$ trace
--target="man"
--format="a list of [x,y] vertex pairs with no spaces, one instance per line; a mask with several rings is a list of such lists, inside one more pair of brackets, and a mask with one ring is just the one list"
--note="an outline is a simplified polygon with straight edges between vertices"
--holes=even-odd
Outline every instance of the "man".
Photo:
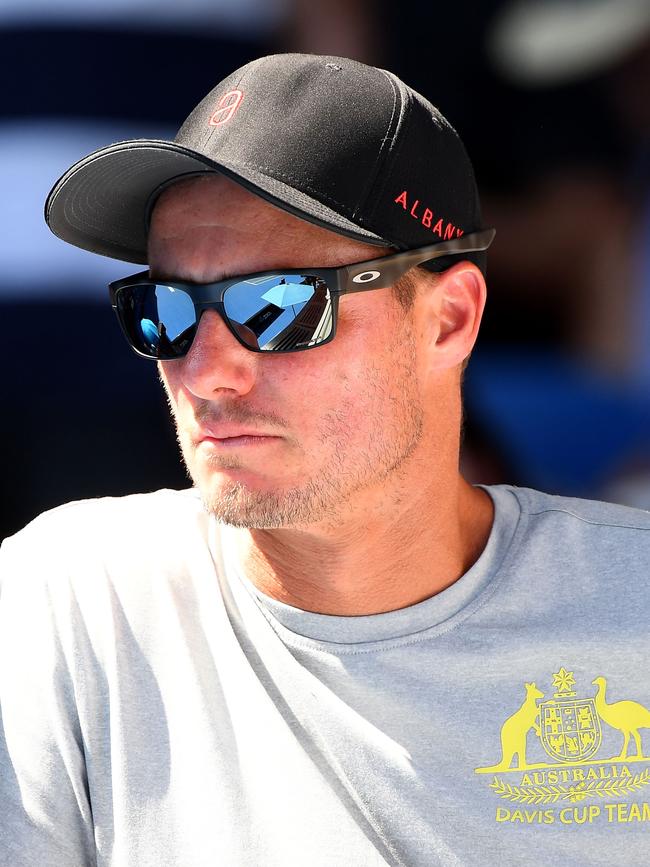
[[473,488],[458,475],[461,373],[476,336],[485,297],[482,255],[494,233],[482,227],[471,167],[458,137],[437,110],[392,75],[342,58],[282,55],[252,62],[218,85],[186,120],[175,143],[138,141],[109,146],[71,167],[49,195],[46,218],[56,234],[82,247],[149,265],[149,270],[111,285],[111,298],[124,333],[135,352],[158,363],[193,488],[67,504],[41,516],[4,544],[0,608],[0,698],[2,702],[0,863],[15,865],[432,865],[645,863],[650,764],[643,730],[649,723],[647,562],[650,519],[645,513],[507,487]]

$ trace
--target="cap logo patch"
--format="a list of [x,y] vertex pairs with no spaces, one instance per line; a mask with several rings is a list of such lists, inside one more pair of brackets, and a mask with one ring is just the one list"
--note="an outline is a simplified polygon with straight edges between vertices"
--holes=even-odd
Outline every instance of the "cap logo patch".
[[243,91],[237,90],[233,90],[228,92],[220,99],[217,109],[210,118],[209,125],[216,126],[224,124],[231,120],[233,116],[241,104],[244,97]]
[[[458,228],[452,223],[435,215],[433,211],[427,207],[421,208],[420,199],[415,199],[409,207],[409,203],[408,192],[405,190],[394,200],[396,204],[401,205],[405,212],[409,213],[411,217],[419,221],[424,227],[429,229],[439,237],[444,240],[448,240],[461,237],[464,233],[464,230]],[[434,223],[434,217],[437,218]]]

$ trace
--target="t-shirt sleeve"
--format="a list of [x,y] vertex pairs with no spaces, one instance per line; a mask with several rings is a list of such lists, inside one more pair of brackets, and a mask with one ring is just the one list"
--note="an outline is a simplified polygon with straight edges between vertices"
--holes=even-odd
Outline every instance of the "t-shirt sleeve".
[[61,605],[57,599],[58,591],[66,588],[49,581],[47,540],[36,538],[38,534],[23,531],[2,544],[0,550],[0,865],[6,867],[33,867],[38,864],[50,867],[90,867],[97,864],[91,806],[88,791],[83,742],[76,707],[73,662]]

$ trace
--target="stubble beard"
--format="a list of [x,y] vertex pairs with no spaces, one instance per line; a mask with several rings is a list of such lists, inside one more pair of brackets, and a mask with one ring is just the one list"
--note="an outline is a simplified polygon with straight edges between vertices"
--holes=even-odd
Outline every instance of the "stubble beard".
[[[389,371],[369,365],[364,392],[356,398],[343,396],[339,408],[325,413],[319,425],[318,450],[322,458],[319,471],[303,484],[271,491],[251,488],[239,481],[222,481],[214,491],[197,468],[193,445],[185,442],[177,430],[177,436],[188,475],[200,493],[204,509],[220,523],[240,528],[267,529],[308,526],[317,523],[336,526],[345,518],[346,507],[357,493],[383,482],[397,472],[414,453],[423,436],[423,405],[414,375],[415,345],[410,332],[403,335],[394,355],[394,364]],[[209,479],[220,470],[245,468],[245,463],[240,458],[211,455],[205,460],[204,467]],[[365,442],[360,442],[346,419],[360,401],[368,410]]]

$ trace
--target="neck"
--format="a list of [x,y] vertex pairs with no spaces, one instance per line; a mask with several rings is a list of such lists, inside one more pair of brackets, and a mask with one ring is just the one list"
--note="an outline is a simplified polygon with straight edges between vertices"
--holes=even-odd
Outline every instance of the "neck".
[[493,503],[484,491],[473,488],[458,475],[443,493],[424,488],[416,500],[393,498],[390,503],[375,500],[372,508],[349,509],[343,523],[297,528],[241,530],[239,536],[239,552],[247,577],[266,595],[307,611],[344,616],[376,614],[409,606],[435,595],[456,581],[476,560],[485,546],[493,521]]

